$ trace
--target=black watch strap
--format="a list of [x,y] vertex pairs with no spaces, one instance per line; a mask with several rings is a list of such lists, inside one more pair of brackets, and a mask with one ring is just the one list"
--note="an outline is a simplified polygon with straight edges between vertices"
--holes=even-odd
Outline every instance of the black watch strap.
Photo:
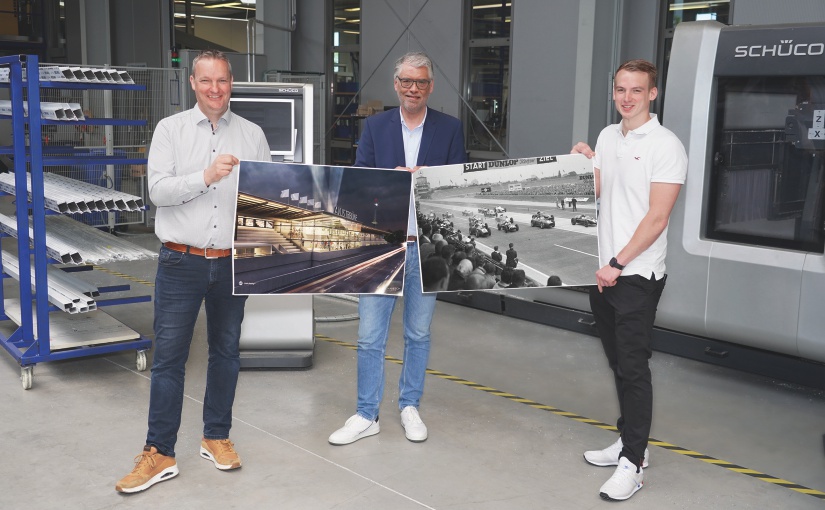
[[625,269],[625,266],[618,263],[617,259],[614,256],[609,262],[609,266],[619,269],[620,271]]

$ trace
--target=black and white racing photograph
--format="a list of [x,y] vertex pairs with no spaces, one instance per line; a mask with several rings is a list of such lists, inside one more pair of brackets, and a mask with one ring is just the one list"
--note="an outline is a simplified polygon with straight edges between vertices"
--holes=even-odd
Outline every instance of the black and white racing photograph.
[[325,293],[401,294],[403,284],[411,174],[405,171],[250,161],[241,161],[238,179],[235,234],[233,242],[234,295],[290,293],[308,294]]
[[415,173],[415,196],[424,292],[509,289],[529,287],[594,285],[598,265],[597,215],[592,163],[581,154],[562,155],[480,162],[424,168]]

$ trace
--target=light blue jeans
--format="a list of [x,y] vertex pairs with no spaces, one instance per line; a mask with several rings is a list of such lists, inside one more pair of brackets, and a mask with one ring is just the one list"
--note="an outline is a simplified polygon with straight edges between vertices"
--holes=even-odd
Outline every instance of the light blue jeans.
[[[430,327],[436,303],[436,293],[423,294],[421,290],[419,252],[417,243],[407,243],[403,292],[404,300],[404,356],[399,385],[399,411],[407,406],[418,407],[423,391],[430,348]],[[375,420],[378,416],[385,383],[385,355],[392,314],[397,300],[397,296],[377,295],[361,295],[359,301],[359,312],[360,318],[357,357],[358,382],[357,413],[366,419]]]

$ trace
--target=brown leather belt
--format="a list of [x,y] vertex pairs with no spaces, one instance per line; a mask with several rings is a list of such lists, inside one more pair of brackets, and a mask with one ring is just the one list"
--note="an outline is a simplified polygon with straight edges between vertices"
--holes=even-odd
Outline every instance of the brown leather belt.
[[166,242],[162,244],[171,250],[204,257],[208,259],[229,257],[233,251],[230,249],[221,249],[201,248],[193,247],[188,245],[171,242]]
[[413,236],[411,235],[407,237],[407,242],[413,242],[413,243],[418,241],[418,240],[417,236]]

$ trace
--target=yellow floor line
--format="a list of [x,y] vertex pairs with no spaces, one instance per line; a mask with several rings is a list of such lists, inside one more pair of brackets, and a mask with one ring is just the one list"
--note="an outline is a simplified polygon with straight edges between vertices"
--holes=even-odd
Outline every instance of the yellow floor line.
[[[661,447],[673,452],[683,455],[741,474],[747,475],[772,484],[784,487],[797,492],[825,500],[825,492],[820,491],[803,486],[750,469],[746,468],[662,441],[649,437],[649,445]],[[538,403],[515,395],[432,369],[427,369],[427,373],[443,379],[461,384],[467,387],[501,397],[567,418],[607,430],[617,431],[615,426],[610,425],[547,405]],[[353,349],[357,349],[356,345],[319,334],[315,334],[317,339]],[[386,360],[400,365],[403,361],[391,356],[385,356]]]

